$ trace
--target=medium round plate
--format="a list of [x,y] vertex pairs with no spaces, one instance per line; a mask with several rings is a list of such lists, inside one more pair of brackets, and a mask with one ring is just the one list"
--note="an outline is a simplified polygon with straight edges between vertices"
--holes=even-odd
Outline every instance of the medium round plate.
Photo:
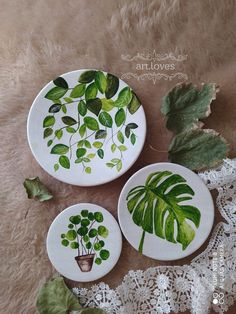
[[95,70],[77,70],[63,75],[47,84],[41,91],[33,102],[28,118],[27,131],[29,145],[34,156],[43,169],[59,180],[71,184],[83,186],[91,186],[105,183],[114,180],[128,170],[137,159],[143,147],[146,134],[146,123],[144,111],[139,100],[131,88],[124,82],[112,74]]
[[54,220],[49,229],[47,237],[47,250],[50,261],[58,272],[67,278],[75,281],[86,282],[97,280],[110,272],[117,262],[121,253],[122,241],[121,233],[118,224],[113,216],[106,210],[98,205],[86,203],[81,203],[70,207],[62,211]]
[[199,177],[195,173],[184,167],[173,163],[156,163],[143,168],[132,176],[125,185],[120,195],[118,207],[118,213],[119,221],[123,234],[132,246],[143,254],[149,257],[160,260],[174,260],[186,257],[198,249],[204,242],[207,238],[212,228],[214,217],[214,204],[210,193],[205,185]]

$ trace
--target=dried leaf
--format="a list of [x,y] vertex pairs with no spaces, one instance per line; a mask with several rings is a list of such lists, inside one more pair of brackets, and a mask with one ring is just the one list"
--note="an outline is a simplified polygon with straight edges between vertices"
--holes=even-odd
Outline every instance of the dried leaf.
[[210,104],[216,97],[216,93],[218,90],[215,83],[203,84],[201,91],[199,90],[191,83],[187,84],[185,83],[181,83],[176,85],[163,99],[161,111],[163,115],[165,115],[167,119],[166,123],[166,127],[171,131],[175,133],[179,133],[183,131],[203,126],[203,123],[198,119],[203,119],[209,116],[211,112]]
[[44,284],[40,290],[38,294],[36,305],[37,309],[40,314],[66,314],[70,311],[76,311],[82,308],[77,298],[73,294],[67,287],[64,282],[63,278],[59,277],[51,280]]
[[48,200],[52,198],[53,198],[53,196],[48,190],[46,186],[40,181],[39,177],[35,177],[35,178],[26,178],[23,184],[25,188],[29,199],[35,198],[36,199],[40,201],[40,202]]
[[186,131],[178,134],[173,138],[170,144],[168,154],[169,152],[169,160],[174,163],[180,164],[193,170],[199,170],[213,167],[219,164],[223,159],[227,157],[228,151],[229,149],[226,140],[213,130],[205,129],[196,129],[194,130]]

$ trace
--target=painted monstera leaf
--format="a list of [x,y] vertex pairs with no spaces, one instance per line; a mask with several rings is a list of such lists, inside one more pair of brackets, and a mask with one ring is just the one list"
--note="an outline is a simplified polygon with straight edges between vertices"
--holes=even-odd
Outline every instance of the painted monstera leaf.
[[199,227],[201,215],[199,209],[191,205],[183,205],[181,202],[191,200],[194,195],[194,192],[190,186],[186,184],[186,180],[181,176],[168,171],[164,171],[149,174],[144,186],[138,186],[130,190],[130,191],[127,197],[127,206],[130,213],[135,224],[141,227],[143,231],[139,246],[139,251],[142,252],[146,232],[153,234],[170,242],[182,244],[182,250],[185,250],[194,238],[195,236],[195,231],[188,221],[194,222],[193,223],[197,229]]

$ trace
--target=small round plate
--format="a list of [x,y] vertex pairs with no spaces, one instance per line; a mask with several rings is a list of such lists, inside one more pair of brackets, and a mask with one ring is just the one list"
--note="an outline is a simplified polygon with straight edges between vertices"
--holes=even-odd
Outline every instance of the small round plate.
[[207,238],[212,228],[214,217],[214,204],[210,193],[205,185],[199,177],[195,173],[184,167],[173,163],[156,163],[143,168],[134,174],[126,183],[120,195],[118,207],[118,215],[119,221],[123,234],[131,245],[140,252],[149,257],[159,260],[174,260],[183,258],[191,254],[199,248]]
[[39,93],[33,103],[28,116],[27,131],[29,145],[36,160],[48,173],[57,179],[67,183],[82,186],[90,186],[102,184],[116,179],[128,170],[137,159],[143,147],[146,134],[146,123],[144,111],[138,98],[132,89],[124,82],[112,74],[95,70],[78,70],[64,74],[47,84]]
[[119,258],[122,246],[122,239],[120,229],[114,217],[106,210],[98,205],[86,203],[81,203],[70,207],[62,211],[54,220],[49,229],[47,237],[47,250],[50,261],[58,272],[67,278],[75,281],[84,282],[94,281],[102,277],[112,270]]

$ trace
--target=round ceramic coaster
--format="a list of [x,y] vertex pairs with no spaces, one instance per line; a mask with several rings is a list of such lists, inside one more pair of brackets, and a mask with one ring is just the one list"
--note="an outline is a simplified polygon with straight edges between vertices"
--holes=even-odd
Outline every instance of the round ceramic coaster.
[[199,248],[207,238],[212,228],[214,217],[214,204],[210,193],[205,185],[195,173],[184,167],[173,163],[158,163],[145,167],[133,175],[124,186],[119,199],[118,210],[118,214],[120,225],[125,237],[133,247],[143,254],[152,258],[160,260],[174,260],[182,258],[189,255]]
[[27,129],[29,145],[34,156],[40,165],[50,174],[59,180],[72,184],[83,186],[89,186],[102,184],[114,180],[128,170],[137,159],[143,147],[146,133],[146,123],[144,111],[138,98],[132,89],[124,82],[112,74],[94,70],[79,70],[64,74],[47,84],[40,92],[34,101],[29,114]]
[[75,281],[84,282],[93,281],[102,277],[112,270],[117,262],[121,253],[122,241],[121,233],[118,224],[113,216],[105,209],[97,205],[85,203],[81,203],[70,207],[62,211],[54,220],[49,229],[47,237],[47,250],[50,261],[58,272],[67,278]]

